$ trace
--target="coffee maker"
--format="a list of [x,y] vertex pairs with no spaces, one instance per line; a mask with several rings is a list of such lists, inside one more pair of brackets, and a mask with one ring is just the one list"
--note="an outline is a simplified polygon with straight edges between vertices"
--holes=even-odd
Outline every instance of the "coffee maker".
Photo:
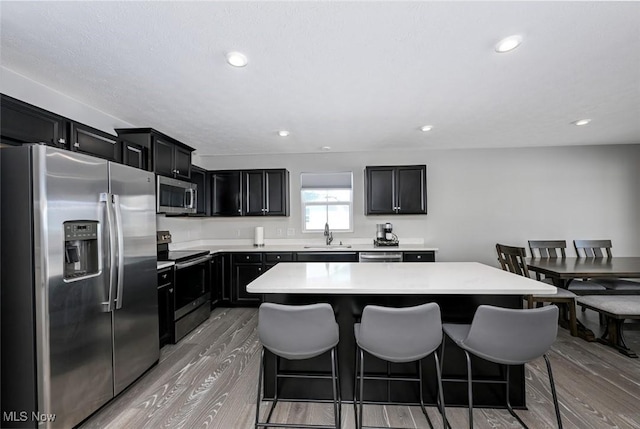
[[397,236],[393,232],[393,227],[391,223],[387,223],[383,224],[376,224],[376,237],[374,240],[374,246],[378,247],[381,246],[398,246],[399,242]]

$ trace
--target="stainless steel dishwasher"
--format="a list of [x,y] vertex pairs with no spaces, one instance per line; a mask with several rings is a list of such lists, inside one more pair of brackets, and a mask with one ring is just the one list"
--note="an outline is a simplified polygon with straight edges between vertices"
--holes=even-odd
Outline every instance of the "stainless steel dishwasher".
[[379,262],[383,263],[394,262],[402,262],[403,258],[402,252],[359,252],[359,263],[374,263]]

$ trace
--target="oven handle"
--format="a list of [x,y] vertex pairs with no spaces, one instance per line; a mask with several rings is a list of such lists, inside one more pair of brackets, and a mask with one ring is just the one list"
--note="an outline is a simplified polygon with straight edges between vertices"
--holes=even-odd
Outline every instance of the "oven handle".
[[211,259],[211,255],[207,255],[207,256],[191,261],[186,262],[177,264],[175,265],[175,269],[178,270],[185,268],[187,268],[210,260]]

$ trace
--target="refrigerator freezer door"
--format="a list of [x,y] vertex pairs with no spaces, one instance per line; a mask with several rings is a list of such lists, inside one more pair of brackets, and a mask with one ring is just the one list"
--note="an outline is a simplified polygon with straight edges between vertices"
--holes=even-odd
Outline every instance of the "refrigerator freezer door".
[[119,251],[118,258],[121,264],[118,268],[118,278],[121,283],[117,287],[115,309],[113,313],[114,363],[114,390],[116,395],[133,382],[159,359],[157,272],[155,193],[155,185],[154,174],[124,165],[109,163],[110,179],[110,191],[114,196],[117,228],[120,232],[118,247]]
[[[53,428],[68,428],[76,425],[113,397],[111,313],[105,311],[104,304],[108,299],[107,262],[104,256],[104,244],[108,241],[105,226],[105,204],[100,202],[100,194],[108,190],[107,161],[45,146],[33,146],[33,184],[35,292],[39,391],[38,400],[40,413],[57,413],[56,421],[45,426]],[[64,222],[81,221],[98,222],[99,275],[82,279],[64,280],[65,240]]]

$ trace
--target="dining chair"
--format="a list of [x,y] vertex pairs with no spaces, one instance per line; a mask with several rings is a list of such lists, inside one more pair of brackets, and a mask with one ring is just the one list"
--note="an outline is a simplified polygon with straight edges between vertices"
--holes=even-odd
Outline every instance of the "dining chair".
[[[578,257],[609,258],[613,257],[611,240],[574,240],[574,246]],[[613,278],[615,279],[599,279],[595,281],[605,289],[623,291],[636,291],[640,290],[640,283],[630,280]]]
[[[529,240],[529,246],[532,257],[537,257],[543,259],[547,258],[549,259],[561,257],[562,258],[566,257],[566,240]],[[567,290],[583,295],[591,291],[603,291],[607,289],[604,286],[594,281],[585,279],[581,280],[574,280],[568,285]],[[552,279],[546,278],[542,280],[546,283],[553,284]],[[536,273],[536,279],[541,280],[539,273]]]
[[[556,294],[534,294],[526,295],[527,307],[530,309],[537,305],[546,303],[559,304],[562,310],[561,316],[559,320],[563,327],[568,328],[572,336],[578,336],[578,328],[575,303],[576,299],[576,294],[569,290],[561,288],[556,288]],[[497,256],[503,270],[526,277],[530,277],[526,262],[526,249],[522,247],[517,247],[500,244],[496,244]],[[537,249],[538,254],[555,255],[560,254],[565,256],[566,241],[529,241],[529,245],[533,255],[533,249]],[[545,279],[547,284],[554,285],[549,279]],[[536,279],[540,280],[539,275]]]
[[[265,427],[318,428],[333,428],[337,429],[341,427],[341,406],[337,351],[337,345],[339,341],[339,330],[332,307],[326,303],[306,305],[286,305],[271,303],[264,303],[259,306],[258,317],[258,333],[259,341],[263,346],[260,363],[256,405],[255,428]],[[296,378],[327,379],[331,380],[332,399],[334,418],[334,425],[321,425],[278,423],[270,423],[271,416],[278,402],[278,381],[282,378]],[[279,367],[280,359],[297,360],[310,359],[330,351],[331,367],[331,375],[281,373]],[[267,415],[266,421],[260,421],[260,404],[264,399],[261,394],[263,381],[264,361],[265,348],[276,356],[275,369],[275,389],[271,407]],[[295,400],[299,402],[314,402],[312,401]]]
[[[509,380],[510,366],[522,365],[542,356],[546,364],[558,428],[563,429],[557,395],[550,362],[546,354],[557,337],[558,308],[554,305],[533,309],[509,309],[480,304],[470,324],[443,324],[443,331],[454,343],[464,351],[467,364],[467,384],[469,427],[473,429],[473,383],[486,382],[505,384],[506,390],[506,404],[509,412],[525,429],[527,426],[514,411],[510,403]],[[472,374],[471,355],[506,367],[506,380],[474,380]],[[442,343],[440,363],[444,364],[444,342]],[[445,378],[442,382],[460,382],[457,378],[449,379]]]

